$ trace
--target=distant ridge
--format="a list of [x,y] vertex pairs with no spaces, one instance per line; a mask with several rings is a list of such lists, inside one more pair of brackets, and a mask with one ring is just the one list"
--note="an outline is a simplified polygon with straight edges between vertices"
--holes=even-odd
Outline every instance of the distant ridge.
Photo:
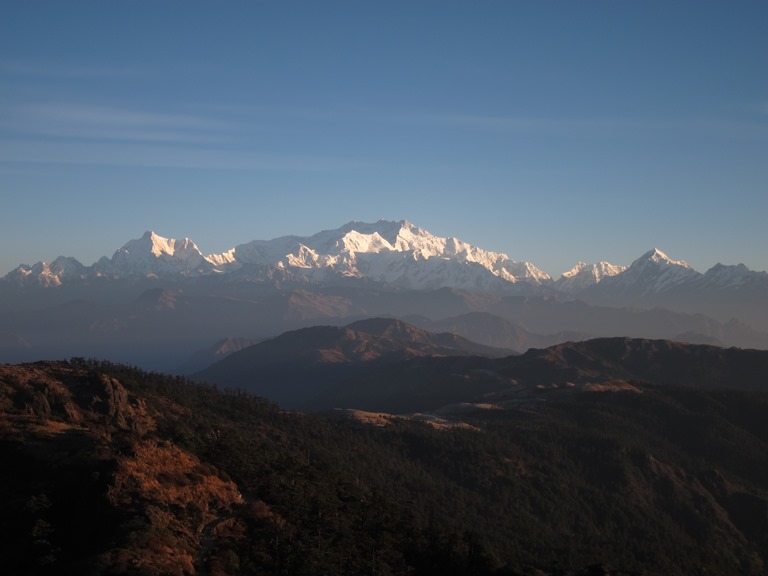
[[573,390],[634,390],[637,385],[668,386],[701,389],[765,390],[768,371],[768,351],[747,350],[661,340],[630,338],[599,338],[578,342],[566,342],[516,355],[482,347],[452,335],[431,333],[399,321],[377,318],[339,327],[316,327],[293,331],[235,353],[195,375],[195,379],[244,390],[266,397],[286,407],[312,410],[338,408],[400,413],[440,411],[457,402],[491,404],[501,406],[568,393]]
[[567,342],[544,349],[530,349],[526,354],[493,359],[474,357],[424,358],[387,365],[381,369],[351,376],[315,399],[314,408],[350,408],[376,412],[410,413],[414,412],[449,413],[456,403],[489,405],[504,408],[513,408],[521,403],[568,397],[576,392],[637,392],[640,388],[650,386],[685,388],[695,390],[719,390],[766,391],[765,376],[768,372],[768,351],[730,349],[660,340],[620,338],[600,338],[581,342]]
[[291,331],[274,338],[242,349],[194,375],[195,379],[243,389],[292,407],[300,406],[312,397],[322,393],[327,387],[366,369],[366,365],[383,365],[420,357],[470,356],[499,357],[509,355],[512,351],[477,344],[459,336],[447,333],[433,333],[395,319],[371,318],[340,327],[332,326],[318,326]]

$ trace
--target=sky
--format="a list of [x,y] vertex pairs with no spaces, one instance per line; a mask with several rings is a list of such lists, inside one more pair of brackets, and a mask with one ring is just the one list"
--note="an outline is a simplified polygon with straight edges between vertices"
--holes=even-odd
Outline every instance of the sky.
[[72,255],[87,266],[149,230],[170,238],[191,238],[205,254],[220,253],[240,243],[292,234],[306,236],[353,221],[406,220],[439,236],[453,236],[480,247],[531,262],[556,278],[580,261],[627,264],[655,247],[703,272],[718,262],[768,271],[768,3],[761,1],[427,1],[148,1],[8,0],[0,20],[0,276],[20,265]]

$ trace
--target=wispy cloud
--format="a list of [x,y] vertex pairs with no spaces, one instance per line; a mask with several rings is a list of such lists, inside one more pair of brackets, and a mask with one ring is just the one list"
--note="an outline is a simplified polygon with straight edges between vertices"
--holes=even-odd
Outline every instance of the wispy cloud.
[[178,114],[150,112],[108,107],[75,105],[63,103],[43,103],[39,104],[22,104],[6,108],[0,120],[0,129],[25,136],[45,136],[65,139],[84,140],[82,139],[163,142],[200,142],[225,141],[236,127],[231,123],[204,117]]
[[763,121],[753,122],[741,120],[725,119],[704,119],[696,127],[700,133],[712,135],[730,139],[751,140],[763,140],[768,139],[768,123]]
[[10,140],[0,140],[0,160],[7,163],[62,164],[100,166],[221,170],[316,172],[344,171],[362,167],[360,162],[335,157],[316,155],[282,155],[258,153],[245,150],[235,150],[116,142],[112,143],[68,142],[24,140]]
[[140,76],[142,72],[136,69],[111,66],[110,67],[77,65],[63,65],[55,66],[48,64],[42,64],[25,61],[0,60],[0,74],[10,76],[58,79],[119,78],[128,78]]
[[506,116],[459,114],[436,115],[432,114],[422,114],[402,118],[403,121],[433,126],[454,128],[478,132],[518,134],[541,134],[548,135],[565,133],[579,135],[613,134],[636,126],[638,122],[624,118],[573,118],[534,116]]
[[[570,118],[510,116],[456,115],[433,115],[426,114],[401,118],[402,121],[439,127],[446,127],[469,131],[505,134],[536,135],[547,137],[572,136],[579,137],[627,137],[631,135],[642,137],[668,136],[672,134],[716,137],[765,138],[768,134],[768,125],[763,122],[751,122],[741,118],[725,117],[622,117]],[[768,101],[753,108],[761,114],[768,116]]]
[[0,162],[6,165],[37,164],[227,170],[312,172],[349,170],[359,168],[361,162],[321,154],[262,153],[268,143],[258,135],[252,119],[246,123],[233,121],[234,112],[229,109],[198,114],[171,113],[118,107],[51,102],[21,103],[0,108]]

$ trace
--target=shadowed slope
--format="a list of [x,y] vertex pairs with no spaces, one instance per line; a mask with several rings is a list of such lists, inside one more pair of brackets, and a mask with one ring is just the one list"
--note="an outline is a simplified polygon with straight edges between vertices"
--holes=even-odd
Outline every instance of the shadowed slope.
[[292,331],[272,339],[246,348],[195,374],[195,379],[243,389],[267,397],[288,407],[302,406],[332,385],[381,366],[419,357],[459,356],[476,355],[500,357],[512,351],[483,346],[451,334],[435,334],[397,320],[380,318],[359,321],[343,327],[320,326]]

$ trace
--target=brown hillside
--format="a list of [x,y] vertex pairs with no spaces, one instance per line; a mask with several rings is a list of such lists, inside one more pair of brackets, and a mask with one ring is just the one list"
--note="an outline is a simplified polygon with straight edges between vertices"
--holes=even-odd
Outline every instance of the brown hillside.
[[[0,366],[0,443],[6,466],[13,467],[15,475],[0,482],[20,503],[6,502],[6,520],[13,519],[21,527],[28,525],[39,534],[30,547],[23,529],[13,536],[4,559],[9,565],[26,565],[33,571],[54,563],[59,566],[82,566],[83,558],[90,558],[89,565],[93,573],[192,574],[200,545],[200,532],[204,526],[241,503],[237,486],[223,473],[175,445],[157,438],[158,411],[148,408],[144,400],[127,391],[118,379],[67,364],[49,362],[20,366]],[[184,410],[166,400],[162,417],[184,417]],[[40,470],[46,471],[41,481]]]

